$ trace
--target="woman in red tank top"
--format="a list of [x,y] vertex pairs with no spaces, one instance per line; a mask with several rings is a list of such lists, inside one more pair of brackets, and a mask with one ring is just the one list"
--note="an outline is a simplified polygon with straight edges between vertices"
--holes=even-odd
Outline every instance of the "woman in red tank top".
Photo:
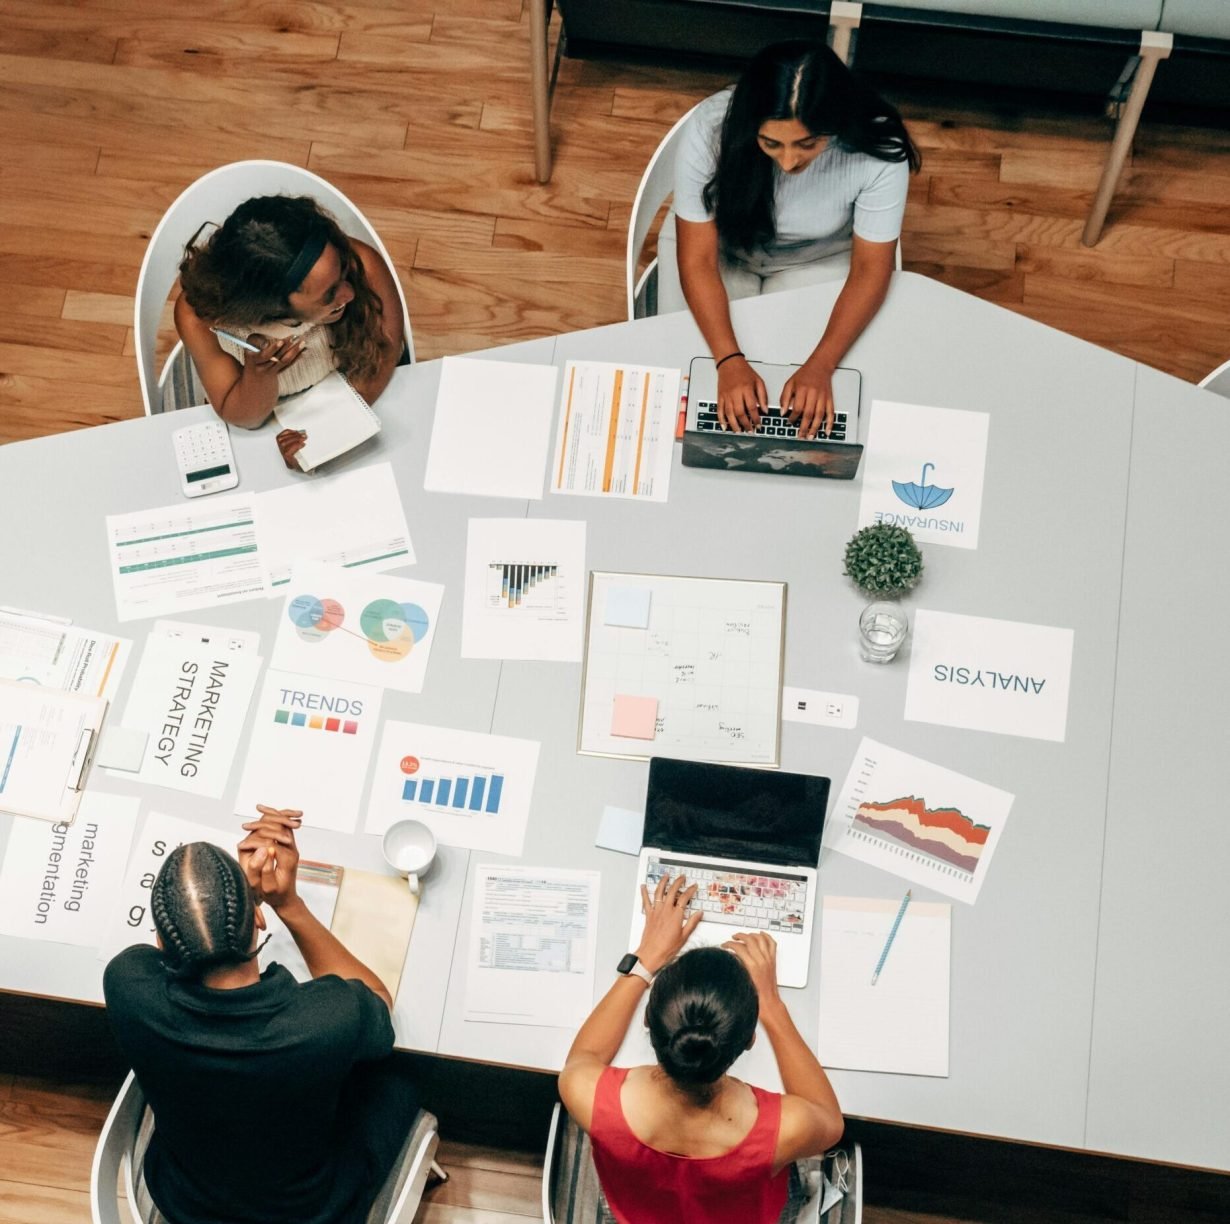
[[[590,1135],[596,1168],[611,1212],[619,1224],[777,1224],[787,1200],[790,1166],[798,1159],[824,1153],[842,1136],[842,1114],[825,1072],[794,1025],[777,991],[774,940],[764,933],[735,935],[723,948],[698,948],[675,959],[702,916],[686,912],[696,889],[681,878],[660,881],[652,898],[642,889],[646,921],[639,949],[620,963],[620,976],[577,1034],[560,1078],[560,1094],[573,1119]],[[783,1096],[748,1085],[726,1074],[735,1059],[754,1042],[758,1019],[771,1042],[786,1091]],[[624,1069],[610,1067],[647,987],[650,991],[645,1018],[658,1064]]]

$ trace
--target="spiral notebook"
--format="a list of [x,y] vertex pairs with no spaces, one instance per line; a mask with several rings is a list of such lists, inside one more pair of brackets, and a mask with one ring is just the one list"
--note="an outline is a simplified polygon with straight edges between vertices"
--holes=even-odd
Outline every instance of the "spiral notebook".
[[369,405],[340,372],[334,371],[315,386],[279,402],[273,411],[281,428],[304,431],[307,435],[306,445],[295,456],[301,470],[307,472],[351,450],[375,435],[381,428],[380,420]]

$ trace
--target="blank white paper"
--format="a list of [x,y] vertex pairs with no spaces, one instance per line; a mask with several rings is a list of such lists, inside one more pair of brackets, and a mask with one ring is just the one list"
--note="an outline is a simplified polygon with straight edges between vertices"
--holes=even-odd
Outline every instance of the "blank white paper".
[[524,499],[541,499],[549,447],[557,372],[554,366],[448,357],[443,360],[424,484],[425,490]]
[[949,1015],[951,906],[946,903],[910,902],[875,986],[871,979],[902,900],[824,896],[822,914],[818,1058],[828,1068],[946,1077],[949,1073]]

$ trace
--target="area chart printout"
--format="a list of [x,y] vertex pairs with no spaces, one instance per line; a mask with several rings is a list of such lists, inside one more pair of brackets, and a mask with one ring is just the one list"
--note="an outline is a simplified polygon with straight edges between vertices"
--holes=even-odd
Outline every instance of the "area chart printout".
[[594,978],[600,873],[593,871],[569,871],[534,867],[479,865],[475,874],[463,1014],[466,1021],[521,1024],[574,1029],[582,1023],[593,1006]]
[[441,585],[322,565],[296,566],[278,622],[272,666],[282,670],[414,693],[422,691],[444,589]]
[[825,842],[832,849],[967,903],[976,901],[1013,802],[1013,795],[865,737],[860,745],[826,829]]
[[521,855],[540,747],[535,741],[388,720],[376,755],[365,831],[381,835],[397,819],[417,819],[430,827],[442,843],[510,855]]
[[260,596],[264,587],[257,537],[256,499],[243,494],[209,498],[147,511],[107,516],[106,525],[118,620],[124,621],[214,607]]
[[551,477],[553,493],[630,498],[657,501],[667,501],[681,376],[679,370],[596,362],[568,362],[565,368]]
[[113,699],[131,647],[131,641],[33,616],[0,613],[0,678],[42,685],[68,692]]
[[468,527],[461,653],[463,658],[500,658],[529,660],[580,661],[582,651],[585,580],[585,522],[525,519],[470,519]]

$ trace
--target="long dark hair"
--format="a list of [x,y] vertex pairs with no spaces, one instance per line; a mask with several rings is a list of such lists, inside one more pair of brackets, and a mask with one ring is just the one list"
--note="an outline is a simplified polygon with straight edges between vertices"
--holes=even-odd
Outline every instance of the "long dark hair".
[[841,147],[889,162],[907,161],[912,172],[919,170],[921,159],[897,111],[854,75],[823,42],[789,41],[765,47],[752,59],[734,89],[721,130],[717,167],[702,196],[706,208],[714,213],[721,245],[728,253],[747,252],[771,242],[776,235],[773,163],[760,149],[757,135],[763,122],[796,119],[812,134],[831,136]]
[[706,1104],[712,1099],[717,1083],[753,1039],[758,1019],[758,997],[748,971],[736,956],[721,948],[697,948],[686,953],[664,968],[656,977],[647,1002],[646,1021],[655,1055],[664,1072],[697,1103]]
[[357,252],[334,218],[311,197],[278,195],[251,198],[243,203],[200,245],[188,244],[179,270],[183,296],[199,317],[208,321],[259,330],[262,324],[294,316],[289,299],[311,267],[302,268],[297,284],[286,285],[299,256],[309,244],[319,252],[321,239],[338,250],[343,278],[354,288],[354,297],[337,323],[331,325],[333,351],[343,373],[355,378],[368,377],[378,369],[385,340],[382,324],[383,303],[370,285]]
[[242,868],[233,857],[208,842],[182,844],[169,854],[152,886],[151,909],[163,947],[164,966],[172,977],[194,980],[210,969],[251,960],[256,906]]

